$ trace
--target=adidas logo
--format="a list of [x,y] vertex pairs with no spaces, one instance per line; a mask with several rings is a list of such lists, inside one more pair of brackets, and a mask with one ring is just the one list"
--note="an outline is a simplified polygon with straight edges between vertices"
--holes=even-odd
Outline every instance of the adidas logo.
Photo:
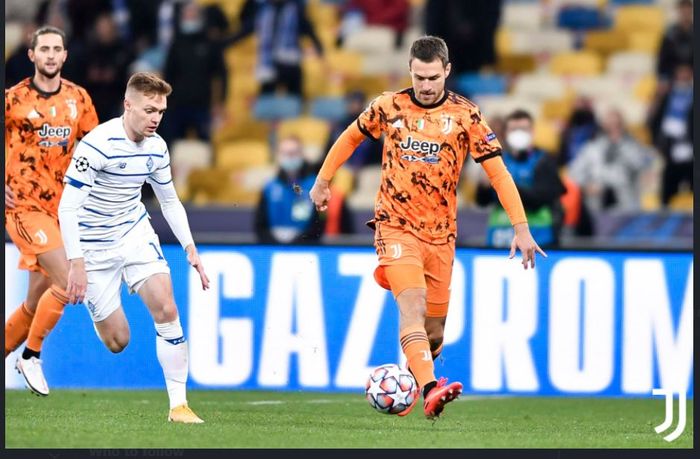
[[34,109],[32,109],[30,113],[27,116],[28,119],[32,119],[39,118],[42,116]]
[[403,121],[402,119],[398,119],[391,124],[394,128],[400,129],[404,127]]

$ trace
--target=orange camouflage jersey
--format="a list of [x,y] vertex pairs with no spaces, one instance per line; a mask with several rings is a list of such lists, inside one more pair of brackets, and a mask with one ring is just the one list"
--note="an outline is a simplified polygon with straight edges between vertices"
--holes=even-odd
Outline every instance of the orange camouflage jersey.
[[405,229],[423,240],[439,244],[454,240],[456,235],[457,186],[466,155],[470,154],[475,161],[479,162],[501,154],[501,145],[483,118],[477,105],[461,95],[447,91],[441,100],[429,106],[422,105],[414,96],[413,88],[396,92],[386,92],[374,99],[357,120],[358,127],[365,135],[376,140],[385,133],[382,163],[381,184],[375,203],[375,216],[370,225],[380,222],[389,226]]
[[16,209],[7,211],[42,211],[55,216],[63,189],[64,174],[70,163],[75,143],[98,124],[97,114],[90,97],[83,88],[62,78],[59,89],[52,93],[47,93],[34,86],[32,78],[27,78],[5,92],[5,182],[15,194]]

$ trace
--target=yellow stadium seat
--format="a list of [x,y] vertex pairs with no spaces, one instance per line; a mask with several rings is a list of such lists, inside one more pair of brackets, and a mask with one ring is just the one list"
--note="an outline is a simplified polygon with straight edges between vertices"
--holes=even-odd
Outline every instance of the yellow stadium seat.
[[639,142],[646,145],[651,145],[652,142],[651,133],[646,125],[642,124],[630,124],[627,128],[629,134],[633,137]]
[[635,51],[641,51],[652,54],[657,54],[661,44],[662,38],[662,33],[658,31],[627,31],[628,39],[627,38],[628,45],[628,49]]
[[672,197],[669,203],[669,208],[676,211],[691,212],[693,211],[693,191],[684,191],[679,193]]
[[553,55],[550,64],[550,71],[556,74],[565,75],[596,75],[600,73],[603,67],[603,63],[601,58],[598,54],[588,51],[580,51],[576,52],[565,52]]
[[596,52],[603,56],[622,50],[627,49],[629,46],[628,42],[629,38],[628,34],[622,31],[614,30],[603,30],[601,31],[591,31],[587,32],[584,38],[584,44],[583,48],[588,51]]
[[495,49],[497,56],[506,56],[512,54],[512,36],[507,28],[503,27],[498,27],[495,36],[494,41],[495,45]]
[[224,188],[228,187],[231,180],[231,174],[229,170],[214,168],[192,170],[188,177],[188,194],[193,203],[199,205],[204,205],[217,201]]
[[646,5],[625,5],[619,7],[615,15],[613,28],[616,30],[631,31],[647,31],[660,32],[664,30],[665,24],[665,15],[663,10],[660,6]]
[[534,56],[530,54],[510,54],[506,55],[498,55],[496,63],[496,71],[501,73],[512,74],[528,73],[534,71],[536,67],[536,62]]
[[223,143],[240,140],[253,140],[263,142],[268,142],[270,134],[270,128],[267,123],[258,121],[253,119],[245,119],[241,120],[235,120],[221,127],[212,134],[212,143],[216,148]]
[[266,142],[251,140],[249,141],[242,140],[238,141],[227,142],[220,144],[216,150],[215,157],[215,163],[217,167],[233,169],[239,170],[247,167],[258,166],[262,166],[270,162],[270,155],[268,143]]
[[333,178],[333,186],[345,196],[348,196],[354,187],[354,175],[352,171],[348,168],[343,166],[344,167],[339,168]]
[[565,121],[571,114],[573,107],[573,102],[571,98],[567,97],[561,99],[549,100],[544,101],[541,108],[541,115],[545,120],[554,121]]
[[277,129],[277,140],[292,135],[299,137],[304,147],[304,152],[306,159],[312,162],[318,161],[323,153],[330,134],[330,126],[328,122],[321,119],[308,116],[304,116],[291,119],[286,119],[280,122]]
[[559,148],[560,134],[559,130],[553,122],[540,119],[535,122],[534,131],[534,144],[540,148],[551,153],[557,152]]
[[361,53],[348,51],[336,51],[325,54],[326,61],[331,71],[337,72],[346,77],[359,77],[361,74],[363,57]]
[[634,95],[639,101],[650,103],[652,100],[656,92],[657,82],[656,76],[652,74],[648,74],[641,78],[636,84],[634,88]]

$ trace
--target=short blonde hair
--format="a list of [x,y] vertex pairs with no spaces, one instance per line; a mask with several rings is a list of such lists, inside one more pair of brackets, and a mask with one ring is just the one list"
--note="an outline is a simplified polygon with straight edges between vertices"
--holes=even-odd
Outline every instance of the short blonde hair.
[[133,90],[148,96],[159,95],[169,96],[172,92],[172,88],[170,84],[153,73],[145,72],[139,72],[132,75],[129,79],[127,84],[126,91]]

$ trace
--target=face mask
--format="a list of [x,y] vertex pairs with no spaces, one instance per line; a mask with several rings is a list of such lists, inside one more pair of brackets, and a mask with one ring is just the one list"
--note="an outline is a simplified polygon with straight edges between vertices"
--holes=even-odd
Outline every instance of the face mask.
[[509,132],[506,136],[506,141],[509,146],[515,151],[520,151],[527,150],[531,145],[532,139],[532,135],[529,131],[518,129]]
[[287,173],[292,174],[298,171],[302,167],[303,163],[303,157],[291,157],[289,158],[285,158],[280,160],[280,168]]
[[196,33],[202,30],[203,26],[203,22],[200,20],[186,20],[182,21],[180,25],[182,33],[187,34],[191,34]]

